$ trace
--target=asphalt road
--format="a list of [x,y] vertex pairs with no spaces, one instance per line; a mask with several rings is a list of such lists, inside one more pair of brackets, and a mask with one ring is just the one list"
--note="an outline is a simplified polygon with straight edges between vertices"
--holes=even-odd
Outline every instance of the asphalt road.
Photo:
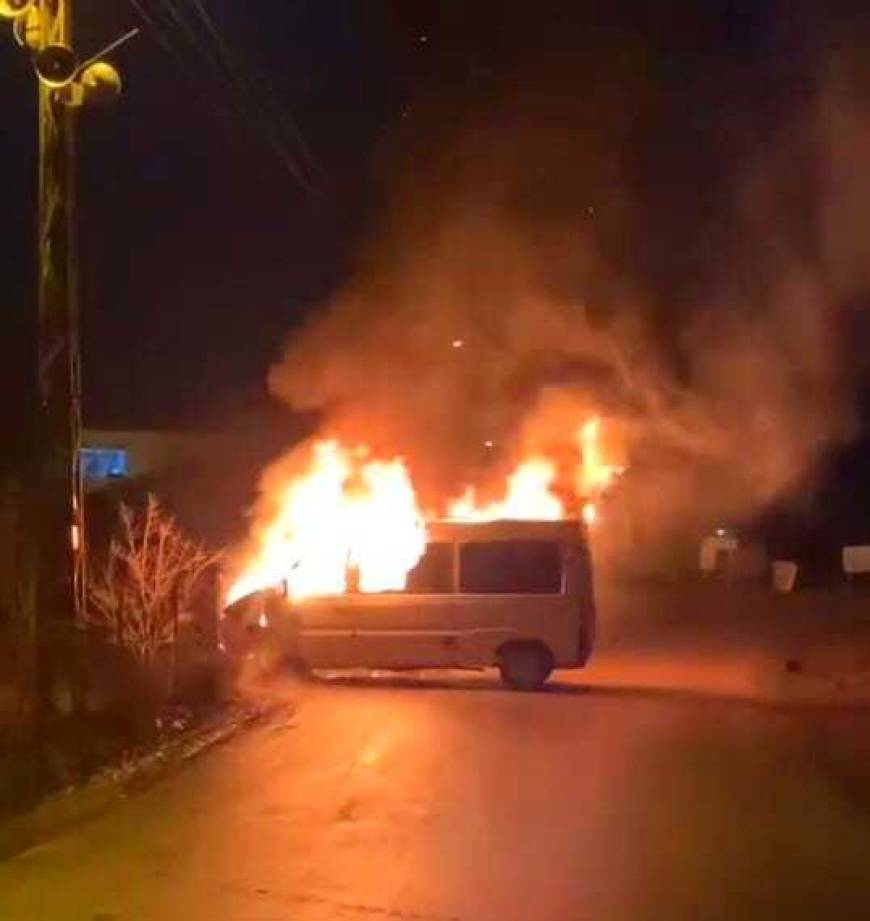
[[350,681],[316,684],[300,691],[298,708],[244,734],[87,827],[0,865],[1,921],[376,921],[381,918],[426,921],[576,921],[580,919],[648,919],[865,918],[870,912],[870,766],[860,743],[870,731],[864,714],[787,711],[678,695],[560,687],[536,695],[502,691],[493,677],[486,675],[451,682]]

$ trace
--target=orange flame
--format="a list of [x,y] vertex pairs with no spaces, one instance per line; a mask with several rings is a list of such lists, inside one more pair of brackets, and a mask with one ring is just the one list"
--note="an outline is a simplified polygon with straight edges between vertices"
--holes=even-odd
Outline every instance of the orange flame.
[[467,487],[462,497],[449,504],[448,517],[476,521],[487,521],[503,519],[528,520],[557,520],[564,517],[563,503],[551,490],[556,478],[556,466],[544,457],[537,457],[524,462],[508,477],[506,498],[502,501],[479,506],[476,500],[476,493],[473,487]]
[[[474,487],[467,487],[462,496],[449,504],[448,515],[453,518],[475,521],[486,521],[502,519],[556,520],[565,517],[564,503],[553,491],[557,476],[556,465],[545,457],[533,457],[520,464],[507,480],[507,493],[504,500],[480,505]],[[590,527],[598,520],[598,505],[592,500],[606,491],[623,471],[622,467],[605,462],[601,439],[601,420],[596,416],[585,421],[577,431],[576,442],[580,455],[575,477],[575,492],[578,497],[586,500],[580,508],[580,517]]]
[[351,452],[334,441],[321,441],[313,445],[309,467],[302,476],[289,482],[278,502],[279,514],[259,536],[259,550],[253,563],[234,584],[228,594],[228,604],[257,590],[285,584],[289,595],[295,598],[346,592],[349,568],[357,571],[360,592],[399,590],[425,549],[425,526],[407,470],[400,458],[387,461],[363,461],[365,452]]
[[577,491],[580,496],[590,496],[599,494],[608,488],[618,476],[624,472],[622,467],[605,462],[600,435],[601,425],[599,417],[592,417],[580,427],[577,438],[581,454],[581,463],[578,470]]
[[[351,450],[334,440],[314,442],[305,472],[282,485],[282,492],[274,497],[278,513],[258,531],[256,555],[228,593],[227,604],[258,590],[284,585],[290,597],[298,598],[347,592],[349,571],[356,574],[355,586],[361,593],[401,590],[426,548],[426,528],[410,475],[403,459],[369,460],[366,448]],[[507,478],[503,500],[481,503],[474,487],[469,485],[459,498],[448,504],[448,517],[473,521],[514,520],[556,520],[566,517],[565,503],[555,491],[560,470],[555,462],[543,454],[535,454],[522,461]],[[573,442],[578,453],[573,485],[579,516],[590,527],[600,516],[597,501],[624,469],[605,461],[600,420],[595,416],[580,425]]]

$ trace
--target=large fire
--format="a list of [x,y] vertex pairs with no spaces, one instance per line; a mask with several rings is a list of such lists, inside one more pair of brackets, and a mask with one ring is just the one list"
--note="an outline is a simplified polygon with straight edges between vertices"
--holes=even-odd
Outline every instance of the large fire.
[[307,471],[287,483],[283,494],[277,499],[278,515],[258,536],[258,554],[229,591],[229,603],[259,589],[284,584],[292,597],[342,593],[348,589],[348,571],[357,572],[359,591],[374,592],[400,589],[425,548],[425,526],[407,469],[401,460],[370,461],[363,450],[350,451],[332,440],[314,443]]
[[[284,484],[274,503],[277,512],[256,533],[256,549],[227,595],[228,604],[258,590],[282,585],[296,599],[347,592],[350,587],[366,593],[401,590],[426,548],[426,517],[420,508],[409,470],[402,458],[374,460],[365,448],[351,449],[331,439],[313,443],[305,470]],[[578,461],[574,476],[572,511],[566,512],[566,499],[556,492],[559,472],[556,462],[545,455],[533,455],[521,462],[507,478],[503,499],[479,503],[476,489],[470,486],[444,509],[444,517],[475,521],[506,519],[556,520],[578,514],[588,526],[598,518],[597,499],[623,470],[605,461],[600,438],[600,420],[592,417],[577,430]]]
[[474,487],[467,487],[462,497],[449,504],[448,513],[449,518],[479,521],[487,521],[503,519],[528,520],[557,520],[564,517],[564,504],[552,491],[557,475],[556,465],[544,457],[533,457],[520,464],[507,480],[507,491],[504,500],[478,505]]

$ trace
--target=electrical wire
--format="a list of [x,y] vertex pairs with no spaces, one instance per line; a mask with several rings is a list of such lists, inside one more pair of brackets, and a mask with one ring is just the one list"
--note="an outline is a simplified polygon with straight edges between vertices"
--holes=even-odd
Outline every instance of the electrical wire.
[[[287,122],[263,105],[263,98],[245,77],[243,69],[204,8],[197,1],[196,6],[201,28],[197,29],[172,0],[152,0],[163,14],[158,16],[153,6],[146,6],[144,0],[131,0],[132,5],[154,34],[158,42],[182,68],[219,117],[224,127],[232,133],[239,119],[249,125],[272,150],[296,182],[312,200],[317,197],[317,190],[309,174],[319,170],[296,125],[289,140],[286,131]],[[204,67],[192,67],[187,47],[191,49]],[[286,126],[283,134],[277,129],[280,123]],[[201,88],[203,84],[209,84],[208,91]],[[179,35],[185,41],[178,43]],[[207,32],[202,36],[202,26]]]
[[[253,77],[261,84],[264,106],[278,117],[310,169],[322,175],[323,169],[314,156],[301,130],[293,117],[281,101],[271,81],[266,74],[256,70]],[[224,63],[225,69],[230,73],[237,72],[242,83],[252,95],[256,95],[256,90],[245,77],[244,68],[239,59],[222,35],[213,18],[201,0],[188,0],[195,9]]]
[[200,80],[197,80],[184,55],[176,49],[174,43],[170,40],[159,21],[153,16],[140,0],[130,0],[131,4],[150,31],[157,42],[163,49],[176,63],[181,71],[187,74],[189,82],[196,93],[212,111],[225,130],[232,134],[234,122],[232,110],[227,107],[225,102],[221,97],[221,103],[216,102],[214,96],[203,89]]
[[[232,52],[202,5],[196,2],[196,8],[213,46],[209,53],[213,61],[217,59],[225,77],[239,93],[246,111],[250,115],[253,110],[265,133],[269,135],[273,147],[299,182],[313,198],[316,193],[310,173],[322,173],[297,129],[296,133],[287,134],[286,125],[283,121],[281,103],[269,94],[269,87],[263,75],[258,75],[260,86],[254,86],[247,77],[243,66]],[[162,0],[171,4],[174,0]]]
[[211,48],[208,39],[202,40],[176,4],[176,0],[158,0],[204,58],[214,65],[221,76],[236,95],[243,118],[258,122],[260,130],[289,171],[310,196],[315,196],[315,187],[307,172],[314,171],[309,153],[307,166],[297,160],[298,139],[282,134],[279,129],[280,117],[280,102],[278,115],[264,106],[262,88],[252,87],[240,65],[234,62],[233,57],[213,22],[200,4],[199,11],[212,43]]

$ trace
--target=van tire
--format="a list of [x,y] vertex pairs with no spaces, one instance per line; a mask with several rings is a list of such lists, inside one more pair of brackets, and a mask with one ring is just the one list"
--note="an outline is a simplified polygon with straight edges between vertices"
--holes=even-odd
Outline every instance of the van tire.
[[540,689],[548,679],[554,667],[553,655],[547,647],[540,643],[518,642],[508,644],[499,650],[498,666],[502,680],[508,687],[516,690],[531,691]]

